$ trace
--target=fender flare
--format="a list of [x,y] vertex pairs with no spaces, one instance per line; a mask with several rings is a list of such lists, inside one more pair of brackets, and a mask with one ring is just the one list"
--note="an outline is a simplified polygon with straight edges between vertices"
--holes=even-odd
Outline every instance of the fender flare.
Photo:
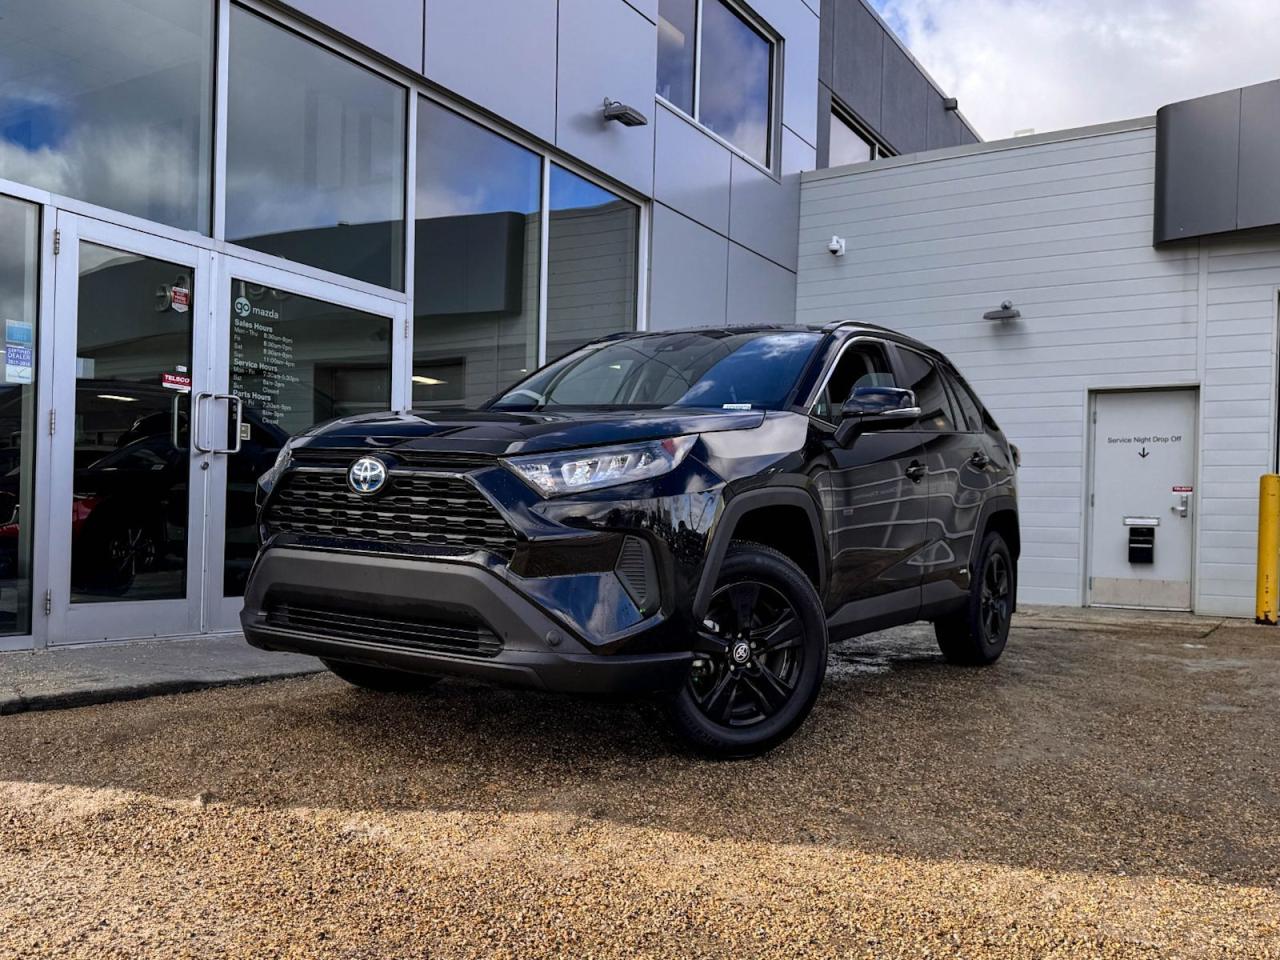
[[[1020,520],[1016,498],[1009,495],[998,495],[989,498],[984,502],[979,515],[971,548],[971,554],[969,560],[969,568],[972,572],[977,565],[979,552],[991,518],[996,512],[1008,512],[1012,513],[1019,528],[1019,541],[1020,539]],[[1016,610],[1016,596],[1017,570],[1019,558],[1015,556],[1013,573],[1015,586],[1014,604]],[[1013,545],[1009,544],[1011,551]]]
[[823,596],[827,585],[828,561],[820,512],[813,496],[800,487],[774,487],[742,492],[727,500],[720,515],[716,520],[704,561],[692,609],[695,619],[701,620],[707,609],[734,532],[742,517],[758,509],[780,506],[798,507],[804,510],[809,522],[818,564],[818,594]]

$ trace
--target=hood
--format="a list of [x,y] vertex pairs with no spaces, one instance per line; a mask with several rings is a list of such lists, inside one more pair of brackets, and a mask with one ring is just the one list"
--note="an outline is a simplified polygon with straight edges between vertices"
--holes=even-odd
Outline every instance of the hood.
[[682,435],[757,428],[764,420],[764,411],[726,411],[718,409],[669,408],[653,410],[568,410],[553,412],[454,411],[371,414],[334,421],[309,431],[309,447],[320,449],[376,449],[498,456],[620,444]]

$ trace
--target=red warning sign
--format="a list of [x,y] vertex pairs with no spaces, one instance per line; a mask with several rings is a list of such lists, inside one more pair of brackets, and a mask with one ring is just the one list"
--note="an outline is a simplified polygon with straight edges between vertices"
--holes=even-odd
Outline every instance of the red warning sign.
[[174,310],[179,313],[186,313],[190,308],[191,296],[190,289],[178,286],[171,287],[171,305]]
[[176,390],[182,392],[190,392],[192,385],[192,380],[190,376],[181,374],[171,373],[164,373],[162,376],[162,386],[167,389]]

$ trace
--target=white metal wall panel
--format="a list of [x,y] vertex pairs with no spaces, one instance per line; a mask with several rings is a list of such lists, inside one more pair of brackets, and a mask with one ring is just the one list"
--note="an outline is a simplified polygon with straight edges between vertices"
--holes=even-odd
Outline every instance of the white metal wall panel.
[[[1154,123],[1140,122],[948,150],[935,154],[805,175],[802,191],[797,316],[799,323],[852,319],[881,323],[919,337],[947,353],[973,383],[1024,455],[1020,483],[1024,548],[1022,595],[1028,602],[1077,604],[1083,601],[1087,488],[1086,410],[1089,390],[1200,384],[1202,399],[1196,585],[1198,611],[1249,616],[1252,607],[1257,475],[1270,468],[1275,434],[1275,336],[1280,268],[1280,237],[1213,242],[1153,248]],[[1011,326],[985,321],[981,315],[1007,299],[1015,301],[1024,318]],[[836,259],[826,249],[833,233],[847,239],[847,256]]]

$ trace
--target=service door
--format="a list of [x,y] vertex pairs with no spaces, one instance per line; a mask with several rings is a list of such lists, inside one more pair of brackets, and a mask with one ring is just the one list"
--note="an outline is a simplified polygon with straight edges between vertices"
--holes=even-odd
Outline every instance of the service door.
[[1196,461],[1197,394],[1193,389],[1096,393],[1093,400],[1091,531],[1088,597],[1091,605],[1173,610],[1191,610]]

